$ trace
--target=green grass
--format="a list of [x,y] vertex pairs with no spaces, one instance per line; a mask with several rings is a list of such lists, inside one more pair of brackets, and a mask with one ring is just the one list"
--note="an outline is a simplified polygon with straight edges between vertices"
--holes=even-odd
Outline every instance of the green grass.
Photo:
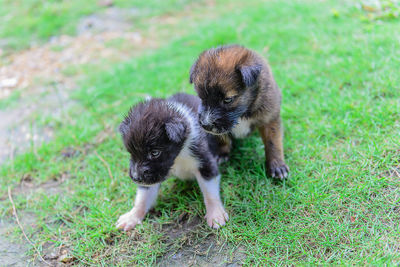
[[[0,41],[2,38],[6,49],[20,49],[28,46],[32,43],[47,41],[50,37],[61,34],[75,34],[77,24],[79,23],[79,19],[95,12],[100,12],[108,8],[97,4],[101,1],[95,0],[80,1],[78,0],[0,0]],[[113,6],[120,8],[133,8],[137,9],[136,16],[132,19],[133,25],[140,22],[144,18],[161,14],[179,9],[191,2],[202,2],[200,1],[178,0],[149,0],[145,1],[135,0],[117,0],[113,2]]]
[[[196,242],[210,236],[220,243],[227,242],[230,247],[243,247],[247,255],[245,262],[250,265],[332,264],[349,265],[398,265],[400,261],[400,176],[400,141],[399,137],[400,77],[399,20],[388,20],[379,23],[360,19],[360,12],[351,2],[325,1],[316,3],[312,1],[247,1],[246,5],[227,0],[215,6],[216,17],[198,24],[187,34],[151,53],[114,66],[101,73],[88,73],[85,81],[74,96],[80,105],[69,113],[68,119],[54,122],[57,134],[54,140],[38,149],[37,154],[28,152],[1,169],[0,174],[3,179],[0,190],[1,195],[6,195],[7,186],[16,187],[22,175],[30,175],[37,184],[64,176],[61,193],[52,195],[39,191],[32,194],[14,196],[18,211],[35,212],[39,225],[30,235],[38,247],[48,242],[67,246],[74,257],[83,264],[155,264],[167,252],[188,244],[186,238],[170,239],[167,230],[178,226],[182,213],[190,219],[204,216],[204,207],[199,189],[194,183],[169,180],[163,186],[157,205],[136,232],[128,236],[114,229],[115,220],[132,207],[135,189],[127,174],[128,156],[115,129],[130,105],[144,98],[146,94],[161,98],[180,91],[195,93],[188,81],[188,71],[193,61],[202,50],[225,43],[239,43],[256,50],[268,59],[283,93],[282,115],[285,128],[284,146],[287,162],[291,169],[290,180],[277,184],[265,177],[263,167],[264,158],[261,140],[256,134],[244,140],[237,140],[230,161],[222,166],[222,196],[231,221],[219,231],[209,230],[204,224],[197,227],[195,233],[184,233]],[[1,216],[11,217],[10,205],[5,198],[0,205]],[[95,151],[110,164],[112,178],[98,157]],[[65,147],[76,151],[73,157],[63,157]]]
[[0,99],[0,110],[2,110],[11,107],[17,103],[21,96],[21,92],[17,90],[14,90],[9,96],[3,99]]

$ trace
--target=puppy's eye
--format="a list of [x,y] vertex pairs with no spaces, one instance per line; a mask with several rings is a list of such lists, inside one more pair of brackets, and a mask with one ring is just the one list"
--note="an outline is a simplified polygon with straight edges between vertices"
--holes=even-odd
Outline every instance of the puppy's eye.
[[234,97],[228,97],[223,100],[224,104],[230,104],[234,99]]
[[161,153],[161,151],[157,150],[152,150],[150,153],[150,157],[151,159],[155,159],[159,157]]

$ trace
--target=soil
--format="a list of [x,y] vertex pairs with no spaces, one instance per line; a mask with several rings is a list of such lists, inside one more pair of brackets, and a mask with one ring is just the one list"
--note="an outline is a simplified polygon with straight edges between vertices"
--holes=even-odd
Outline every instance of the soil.
[[212,238],[210,238],[203,241],[195,246],[190,246],[186,245],[181,248],[173,254],[171,253],[161,260],[159,264],[164,267],[198,266],[205,266],[209,267],[220,266],[232,267],[237,266],[242,266],[246,256],[244,249],[240,248],[240,247],[234,250],[228,245],[224,244],[220,245]]
[[[69,99],[66,91],[59,90],[54,88],[43,87],[42,90],[26,93],[26,96],[17,103],[15,107],[5,109],[0,111],[0,164],[8,159],[12,160],[15,154],[31,149],[35,150],[41,143],[48,141],[53,137],[53,128],[49,125],[43,126],[38,123],[36,116],[39,114],[46,116],[51,114],[52,118],[60,117],[66,109],[70,107],[73,102]],[[37,96],[41,93],[48,94],[43,96]]]
[[241,266],[246,256],[243,249],[240,247],[233,249],[231,245],[219,242],[212,234],[203,239],[199,239],[196,234],[197,232],[204,231],[204,222],[200,217],[196,217],[181,224],[175,224],[163,230],[171,241],[176,239],[185,240],[184,245],[170,252],[158,261],[159,266],[166,267],[177,266],[175,267],[186,266],[208,266],[212,267],[217,266]]
[[[1,266],[13,266],[17,267],[36,266],[47,266],[37,260],[33,259],[32,256],[26,255],[29,250],[29,246],[26,242],[19,240],[13,240],[9,235],[14,231],[17,226],[13,221],[0,220],[0,258]],[[35,217],[29,214],[25,214],[22,216],[20,216],[21,224],[26,228],[33,227],[35,222]]]

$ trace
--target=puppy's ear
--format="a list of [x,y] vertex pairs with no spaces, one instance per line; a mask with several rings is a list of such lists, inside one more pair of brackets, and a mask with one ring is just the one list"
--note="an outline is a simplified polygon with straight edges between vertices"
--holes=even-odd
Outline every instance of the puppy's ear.
[[176,119],[174,119],[166,123],[165,124],[165,128],[168,138],[172,141],[176,143],[179,143],[183,141],[185,137],[186,131],[186,126],[183,121]]
[[242,80],[246,87],[250,87],[254,85],[258,78],[260,74],[262,67],[262,66],[258,64],[253,64],[255,65],[246,66],[248,65],[241,65],[236,67],[236,70],[240,73]]
[[194,64],[191,67],[190,71],[190,75],[189,82],[192,84],[196,74],[196,69],[198,60],[196,60]]

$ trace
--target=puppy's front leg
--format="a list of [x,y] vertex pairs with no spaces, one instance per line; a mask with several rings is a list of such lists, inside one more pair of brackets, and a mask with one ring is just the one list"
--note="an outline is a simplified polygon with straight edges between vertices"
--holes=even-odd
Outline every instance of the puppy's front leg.
[[285,164],[283,150],[282,138],[283,134],[282,131],[280,117],[266,125],[259,126],[259,131],[263,141],[265,150],[266,162],[266,168],[270,175],[274,178],[278,178],[283,179],[287,177],[289,172],[289,167]]
[[232,142],[231,138],[227,135],[218,135],[220,136],[215,136],[218,143],[218,146],[215,146],[219,148],[217,155],[218,153],[218,156],[217,163],[220,164],[224,162],[228,161],[230,152],[231,152],[232,146]]
[[222,203],[220,197],[219,191],[220,175],[217,176],[208,180],[202,177],[201,173],[197,173],[196,178],[203,194],[205,204],[206,208],[206,215],[205,217],[209,226],[216,229],[224,225],[229,219],[228,215],[225,211]]
[[141,223],[149,209],[153,206],[157,197],[160,184],[156,184],[149,187],[145,187],[141,186],[138,187],[136,195],[135,202],[133,209],[127,213],[123,214],[116,223],[116,227],[125,231],[127,231],[134,228],[137,224],[141,224]]

